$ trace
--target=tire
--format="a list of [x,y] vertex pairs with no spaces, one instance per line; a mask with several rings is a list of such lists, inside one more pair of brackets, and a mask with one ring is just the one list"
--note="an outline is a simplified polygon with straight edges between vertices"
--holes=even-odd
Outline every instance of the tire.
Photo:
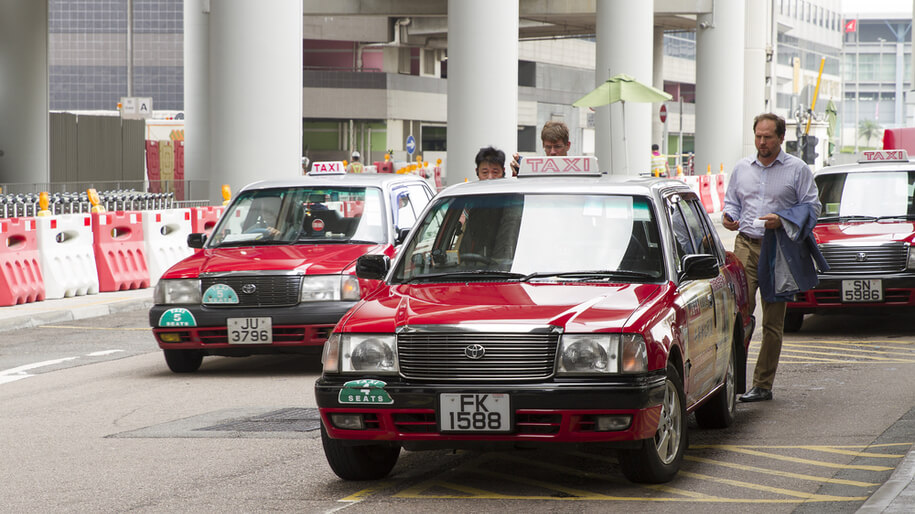
[[710,399],[695,411],[697,424],[702,428],[720,429],[728,427],[733,423],[736,412],[736,382],[735,378],[736,366],[736,348],[732,344],[724,385],[715,396]]
[[679,470],[687,443],[687,426],[684,391],[680,375],[672,365],[668,363],[664,398],[660,415],[659,427],[654,437],[643,441],[641,448],[629,450],[621,450],[619,456],[623,474],[629,481],[640,483],[662,483],[670,481]]
[[384,444],[349,445],[339,440],[330,438],[322,423],[321,430],[322,443],[326,459],[331,468],[338,477],[345,480],[376,480],[386,477],[397,462],[400,451],[400,445]]
[[796,332],[800,331],[803,323],[804,315],[803,313],[788,311],[785,316],[783,332]]
[[189,373],[197,371],[201,365],[203,357],[203,353],[196,350],[164,350],[165,360],[170,370],[175,373]]

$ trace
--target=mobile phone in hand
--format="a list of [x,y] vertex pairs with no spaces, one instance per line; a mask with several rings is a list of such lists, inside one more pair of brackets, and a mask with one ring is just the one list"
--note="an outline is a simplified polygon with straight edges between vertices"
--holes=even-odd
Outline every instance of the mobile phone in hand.
[[726,221],[730,222],[732,222],[734,221],[726,212],[724,215],[723,213],[723,217]]

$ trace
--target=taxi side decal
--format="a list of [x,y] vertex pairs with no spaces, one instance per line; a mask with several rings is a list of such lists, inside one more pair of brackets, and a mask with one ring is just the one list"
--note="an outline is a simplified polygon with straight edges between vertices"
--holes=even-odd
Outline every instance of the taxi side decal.
[[347,381],[341,389],[338,395],[338,403],[343,404],[393,404],[393,399],[384,389],[386,383],[380,380],[368,379]]
[[161,327],[197,327],[196,320],[191,312],[184,308],[172,308],[165,311],[160,317],[158,324]]
[[230,286],[223,284],[215,284],[211,286],[203,293],[202,304],[239,304],[238,294]]

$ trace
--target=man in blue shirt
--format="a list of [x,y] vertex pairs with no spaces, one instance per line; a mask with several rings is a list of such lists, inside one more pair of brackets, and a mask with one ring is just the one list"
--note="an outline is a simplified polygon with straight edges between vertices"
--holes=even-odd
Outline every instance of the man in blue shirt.
[[[758,274],[761,248],[766,229],[778,229],[783,226],[781,218],[775,213],[807,203],[817,215],[820,210],[817,190],[811,170],[801,159],[785,153],[781,148],[786,130],[785,120],[775,114],[765,113],[755,117],[753,126],[757,156],[741,159],[733,168],[725,198],[722,222],[725,229],[738,231],[734,252],[744,265],[747,273],[749,309],[752,313],[755,309],[757,291],[759,287]],[[761,299],[763,336],[753,379],[753,387],[739,399],[744,402],[772,400],[772,388],[781,350],[786,306],[785,302],[771,302]]]

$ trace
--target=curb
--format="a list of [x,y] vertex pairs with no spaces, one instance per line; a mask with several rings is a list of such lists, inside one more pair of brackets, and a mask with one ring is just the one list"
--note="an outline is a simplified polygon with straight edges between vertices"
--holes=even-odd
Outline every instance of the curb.
[[151,288],[142,290],[124,291],[50,300],[0,308],[0,332],[36,327],[42,325],[97,317],[142,309],[148,309],[153,305]]

